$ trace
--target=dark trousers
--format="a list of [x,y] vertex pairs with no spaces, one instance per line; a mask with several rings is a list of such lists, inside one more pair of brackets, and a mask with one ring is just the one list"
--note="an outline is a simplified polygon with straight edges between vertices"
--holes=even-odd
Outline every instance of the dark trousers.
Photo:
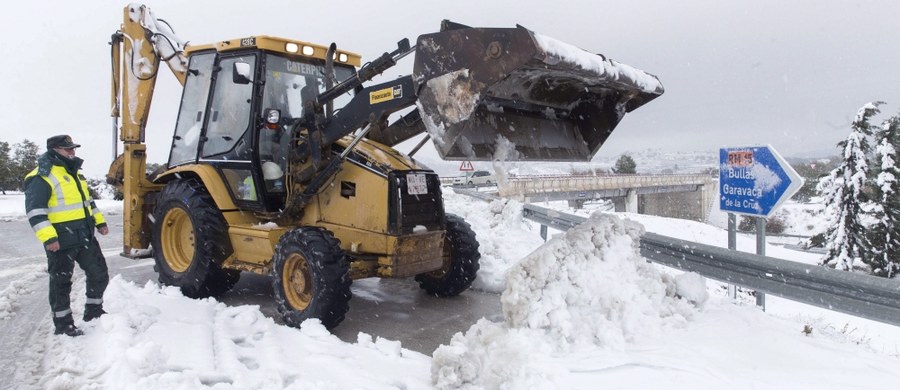
[[87,302],[96,304],[102,302],[102,298],[109,281],[107,264],[97,241],[93,239],[88,245],[62,249],[55,252],[47,252],[48,260],[49,286],[49,302],[51,307],[54,324],[58,327],[73,324],[70,306],[70,297],[74,264],[77,262],[86,275],[86,292]]

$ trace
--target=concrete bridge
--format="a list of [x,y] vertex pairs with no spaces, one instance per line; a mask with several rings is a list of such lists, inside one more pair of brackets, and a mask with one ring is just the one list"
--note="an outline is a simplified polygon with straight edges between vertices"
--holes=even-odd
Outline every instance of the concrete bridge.
[[702,221],[706,220],[718,192],[715,179],[708,175],[612,175],[590,176],[554,175],[542,175],[540,176],[520,176],[512,177],[498,186],[498,195],[528,203],[534,202],[566,200],[574,207],[579,208],[587,201],[602,199],[612,199],[617,211],[621,211]]

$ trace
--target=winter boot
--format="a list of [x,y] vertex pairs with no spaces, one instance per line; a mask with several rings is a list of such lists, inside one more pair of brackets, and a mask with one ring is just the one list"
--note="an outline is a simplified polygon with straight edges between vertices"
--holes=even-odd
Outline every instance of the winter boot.
[[98,318],[107,313],[103,310],[102,305],[98,304],[86,304],[83,317],[83,321],[86,322],[92,321],[94,319]]
[[74,326],[74,320],[70,314],[63,317],[53,318],[55,329],[54,334],[59,335],[63,334],[71,337],[75,337],[83,335],[83,333],[81,330]]
[[56,327],[54,334],[59,335],[63,334],[71,337],[75,337],[83,335],[83,331],[71,324],[60,327]]

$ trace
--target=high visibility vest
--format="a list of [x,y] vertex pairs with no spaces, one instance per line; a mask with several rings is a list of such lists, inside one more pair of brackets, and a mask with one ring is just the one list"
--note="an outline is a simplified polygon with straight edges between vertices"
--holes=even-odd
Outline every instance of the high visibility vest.
[[255,183],[252,176],[247,176],[243,181],[243,185],[240,190],[241,194],[238,196],[246,200],[256,201],[257,199],[256,191],[255,187]]
[[[92,216],[96,225],[105,223],[105,219],[93,203],[90,197],[87,184],[83,177],[73,177],[63,166],[53,165],[48,176],[40,176],[51,187],[51,195],[46,208],[30,210],[28,218],[46,213],[48,220],[32,226],[37,237],[42,243],[59,236],[52,224],[81,220]],[[26,180],[39,172],[37,167],[26,176]]]

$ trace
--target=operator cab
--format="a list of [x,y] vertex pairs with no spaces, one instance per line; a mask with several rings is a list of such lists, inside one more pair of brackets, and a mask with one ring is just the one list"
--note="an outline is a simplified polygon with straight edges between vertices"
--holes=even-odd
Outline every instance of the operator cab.
[[[169,168],[181,165],[201,163],[215,167],[227,185],[234,201],[239,207],[259,211],[276,212],[283,208],[287,189],[284,175],[288,170],[288,156],[292,146],[291,128],[304,114],[304,102],[314,98],[326,89],[325,48],[307,43],[267,37],[239,39],[239,45],[228,41],[188,51],[190,62],[168,164]],[[335,81],[340,82],[352,76],[360,56],[345,52],[337,52],[334,58],[344,60],[334,62]],[[333,101],[336,110],[352,99],[347,94]]]

